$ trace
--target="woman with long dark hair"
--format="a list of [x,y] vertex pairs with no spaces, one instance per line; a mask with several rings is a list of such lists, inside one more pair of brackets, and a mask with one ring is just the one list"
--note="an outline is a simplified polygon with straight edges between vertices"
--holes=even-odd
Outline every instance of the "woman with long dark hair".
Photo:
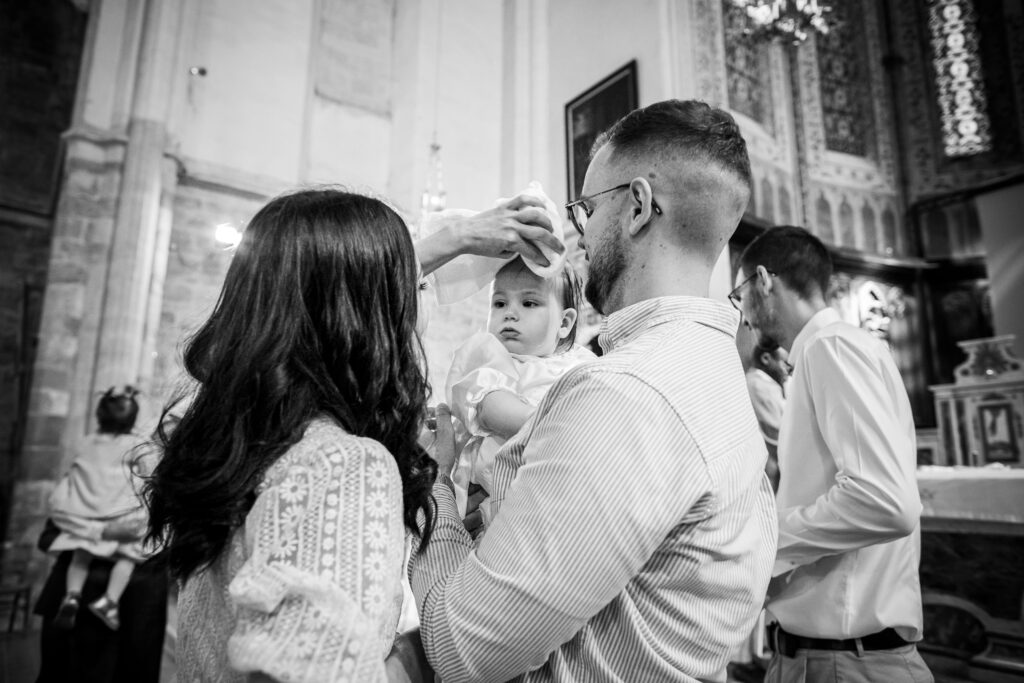
[[215,310],[187,345],[184,366],[198,384],[190,404],[174,428],[158,432],[164,455],[144,490],[150,513],[149,538],[163,544],[172,575],[181,582],[178,634],[180,676],[186,680],[247,681],[246,675],[301,681],[372,681],[384,678],[384,658],[391,646],[400,609],[405,536],[424,530],[421,546],[428,544],[433,515],[430,491],[437,467],[417,444],[428,393],[417,326],[417,261],[407,227],[395,212],[378,200],[327,188],[298,192],[273,199],[252,219],[234,256]]

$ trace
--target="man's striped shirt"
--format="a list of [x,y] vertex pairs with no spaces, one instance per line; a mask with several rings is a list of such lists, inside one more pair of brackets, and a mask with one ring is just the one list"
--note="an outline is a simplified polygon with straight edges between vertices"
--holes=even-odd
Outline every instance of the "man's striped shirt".
[[724,681],[728,655],[749,633],[762,605],[775,552],[776,516],[771,488],[763,472],[767,453],[750,402],[735,344],[736,314],[729,307],[704,298],[668,297],[643,301],[610,315],[600,338],[607,355],[569,371],[547,394],[533,418],[498,454],[493,499],[497,515],[477,548],[461,524],[451,491],[440,482],[434,487],[439,519],[429,548],[415,559],[410,572],[428,658],[445,683],[464,681],[684,681]]

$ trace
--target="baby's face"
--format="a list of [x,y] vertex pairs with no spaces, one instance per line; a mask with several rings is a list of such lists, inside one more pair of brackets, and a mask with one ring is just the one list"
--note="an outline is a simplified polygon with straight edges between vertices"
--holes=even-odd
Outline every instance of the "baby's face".
[[556,281],[542,279],[526,268],[518,269],[505,269],[499,272],[493,284],[488,331],[498,339],[509,352],[526,355],[545,356],[553,354],[559,341],[559,330],[563,323],[563,309],[559,300]]

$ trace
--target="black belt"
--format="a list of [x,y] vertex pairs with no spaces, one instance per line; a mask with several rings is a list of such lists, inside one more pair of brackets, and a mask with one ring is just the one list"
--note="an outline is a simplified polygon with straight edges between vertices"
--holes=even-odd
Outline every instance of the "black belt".
[[779,654],[791,658],[795,656],[797,651],[801,649],[840,651],[869,651],[895,649],[909,644],[894,629],[890,628],[855,639],[830,639],[806,637],[788,633],[776,624],[772,628],[771,642],[775,651]]

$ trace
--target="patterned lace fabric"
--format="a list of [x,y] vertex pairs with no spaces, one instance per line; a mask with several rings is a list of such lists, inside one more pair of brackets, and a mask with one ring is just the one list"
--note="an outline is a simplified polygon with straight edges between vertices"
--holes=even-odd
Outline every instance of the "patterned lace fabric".
[[244,681],[248,672],[261,671],[280,681],[385,681],[383,661],[391,647],[401,608],[405,531],[402,519],[402,482],[391,454],[377,441],[352,436],[327,419],[317,419],[307,429],[303,437],[268,470],[244,526],[234,533],[229,548],[214,564],[185,581],[179,597],[179,681]]

